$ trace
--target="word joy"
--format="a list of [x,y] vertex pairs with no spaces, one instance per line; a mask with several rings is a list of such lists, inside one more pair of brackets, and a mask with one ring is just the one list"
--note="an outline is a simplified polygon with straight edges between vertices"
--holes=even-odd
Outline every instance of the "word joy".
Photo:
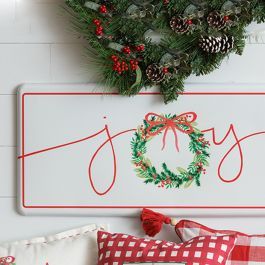
[[[99,136],[105,136],[106,138],[99,146],[92,156],[89,162],[88,167],[88,175],[90,184],[94,192],[99,196],[103,196],[110,192],[114,185],[117,179],[117,169],[119,165],[116,153],[116,148],[119,148],[115,144],[120,137],[126,135],[133,135],[131,134],[137,130],[135,128],[122,131],[115,134],[111,134],[110,131],[109,126],[106,124],[103,129],[95,133],[84,138],[80,139],[54,146],[44,149],[35,151],[30,153],[23,154],[17,158],[21,159],[25,159],[31,156],[35,156],[41,153],[54,151],[58,149],[65,148],[72,145],[82,142],[89,141]],[[218,164],[217,171],[218,178],[225,183],[231,183],[235,182],[239,179],[242,174],[244,166],[244,153],[242,148],[242,144],[251,138],[255,138],[261,135],[265,135],[265,131],[255,132],[240,138],[236,129],[232,123],[223,137],[218,137],[221,139],[217,141],[217,133],[214,127],[203,130],[202,131],[208,139],[213,149],[214,145],[216,147],[223,145],[227,140],[232,138],[232,144],[224,154]],[[110,185],[106,189],[102,191],[97,189],[94,183],[93,169],[95,160],[104,147],[110,147],[110,155],[112,159],[112,177]],[[227,163],[230,157],[233,152],[236,152],[239,159],[239,163],[237,171],[234,175],[228,176],[224,176],[222,173],[222,169],[226,162]]]

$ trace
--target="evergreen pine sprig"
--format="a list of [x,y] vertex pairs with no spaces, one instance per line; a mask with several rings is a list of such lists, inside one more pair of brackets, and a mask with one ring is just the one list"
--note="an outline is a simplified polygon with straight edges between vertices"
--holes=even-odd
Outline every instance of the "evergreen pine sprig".
[[117,88],[120,94],[127,95],[135,95],[143,88],[158,85],[166,103],[176,99],[184,89],[184,82],[191,74],[200,75],[208,74],[218,68],[225,57],[231,53],[242,54],[244,49],[246,37],[245,28],[253,21],[260,23],[265,22],[265,4],[264,0],[177,0],[66,0],[68,12],[72,15],[74,28],[79,31],[90,44],[89,53],[108,86]]

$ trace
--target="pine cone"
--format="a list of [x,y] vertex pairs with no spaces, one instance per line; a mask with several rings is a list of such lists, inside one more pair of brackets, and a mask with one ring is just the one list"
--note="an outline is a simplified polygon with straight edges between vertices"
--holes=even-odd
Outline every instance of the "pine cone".
[[154,63],[154,64],[149,65],[146,70],[146,74],[148,79],[153,82],[159,84],[157,83],[161,83],[165,78],[165,74],[162,69],[162,67],[157,64]]
[[234,46],[234,39],[233,37],[229,37],[225,35],[221,37],[206,36],[202,37],[201,38],[199,41],[199,47],[203,48],[201,49],[208,53],[217,53],[221,52],[222,53],[226,53],[230,51]]
[[234,38],[233,36],[229,36],[229,37],[225,35],[222,39],[221,46],[221,53],[226,53],[230,51],[232,48],[233,50],[234,44]]
[[207,18],[207,21],[210,27],[220,30],[224,28],[225,28],[226,24],[226,20],[225,19],[219,12],[215,11],[214,11],[210,13]]
[[181,34],[185,33],[189,31],[190,23],[189,25],[188,20],[180,16],[177,17],[175,16],[171,18],[170,22],[170,26],[173,31],[177,33],[181,33]]
[[199,47],[203,48],[201,49],[208,53],[216,53],[220,52],[221,48],[221,37],[217,37],[207,36],[206,37],[202,37],[199,41]]

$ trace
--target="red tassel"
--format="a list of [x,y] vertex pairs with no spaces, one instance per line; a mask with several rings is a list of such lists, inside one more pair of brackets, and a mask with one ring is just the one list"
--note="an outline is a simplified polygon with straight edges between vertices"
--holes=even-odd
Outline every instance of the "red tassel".
[[143,209],[141,216],[142,225],[145,232],[148,236],[153,237],[160,232],[162,227],[163,223],[168,224],[172,223],[171,222],[171,218],[168,217],[159,213],[152,211],[148,209]]

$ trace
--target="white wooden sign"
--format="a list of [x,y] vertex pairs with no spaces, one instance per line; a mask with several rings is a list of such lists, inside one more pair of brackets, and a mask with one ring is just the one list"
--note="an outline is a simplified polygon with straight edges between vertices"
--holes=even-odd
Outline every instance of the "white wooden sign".
[[174,215],[233,214],[265,214],[264,171],[265,129],[265,86],[252,86],[248,85],[230,86],[221,85],[195,86],[190,85],[178,101],[164,105],[159,94],[145,92],[130,98],[120,96],[114,93],[101,94],[102,88],[92,85],[25,85],[18,92],[18,146],[19,208],[23,214],[122,215],[139,215],[139,209],[145,207],[162,210],[166,213]]

